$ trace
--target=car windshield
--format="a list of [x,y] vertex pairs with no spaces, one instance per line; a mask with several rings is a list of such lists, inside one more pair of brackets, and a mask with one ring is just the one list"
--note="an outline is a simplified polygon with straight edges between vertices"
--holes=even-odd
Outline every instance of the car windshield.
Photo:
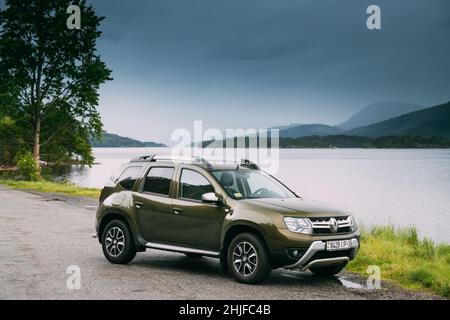
[[268,174],[262,171],[239,168],[241,169],[227,170],[216,170],[211,172],[217,180],[223,187],[229,196],[235,199],[275,198],[292,198],[297,196],[294,193]]

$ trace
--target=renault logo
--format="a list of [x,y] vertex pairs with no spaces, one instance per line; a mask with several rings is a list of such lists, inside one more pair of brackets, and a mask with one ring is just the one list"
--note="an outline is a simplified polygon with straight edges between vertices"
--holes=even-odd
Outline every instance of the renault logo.
[[336,233],[338,230],[339,225],[336,219],[334,218],[330,218],[329,223],[330,230],[332,233]]

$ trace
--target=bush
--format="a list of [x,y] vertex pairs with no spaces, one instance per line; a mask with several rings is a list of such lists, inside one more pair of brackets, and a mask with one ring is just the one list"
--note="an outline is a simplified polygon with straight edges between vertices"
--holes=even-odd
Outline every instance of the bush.
[[409,272],[408,276],[409,280],[413,281],[414,282],[420,283],[424,286],[428,288],[432,287],[435,277],[428,269],[421,267],[418,268],[413,270]]
[[36,181],[40,179],[40,171],[38,167],[36,167],[36,164],[33,156],[31,152],[26,152],[19,155],[17,163],[17,172],[20,178],[29,181]]

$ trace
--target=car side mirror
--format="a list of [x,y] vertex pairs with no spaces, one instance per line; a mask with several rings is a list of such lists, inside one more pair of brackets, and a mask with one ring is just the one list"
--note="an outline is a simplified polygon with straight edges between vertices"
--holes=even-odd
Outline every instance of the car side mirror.
[[213,192],[208,192],[210,193],[204,193],[201,198],[201,201],[206,203],[210,203],[219,204],[221,202],[218,196]]

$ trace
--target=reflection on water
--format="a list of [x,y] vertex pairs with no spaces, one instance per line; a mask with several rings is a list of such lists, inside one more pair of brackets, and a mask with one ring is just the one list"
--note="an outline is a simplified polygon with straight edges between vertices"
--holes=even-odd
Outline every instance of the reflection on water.
[[[450,242],[450,150],[386,150],[336,149],[280,149],[280,168],[276,176],[303,197],[325,201],[339,206],[354,213],[359,221],[367,225],[391,223],[402,226],[417,226],[420,234],[436,240]],[[141,154],[170,154],[170,148],[95,148],[94,153],[97,163],[92,168],[73,166],[59,173],[58,178],[70,180],[81,186],[100,187],[121,164]]]

